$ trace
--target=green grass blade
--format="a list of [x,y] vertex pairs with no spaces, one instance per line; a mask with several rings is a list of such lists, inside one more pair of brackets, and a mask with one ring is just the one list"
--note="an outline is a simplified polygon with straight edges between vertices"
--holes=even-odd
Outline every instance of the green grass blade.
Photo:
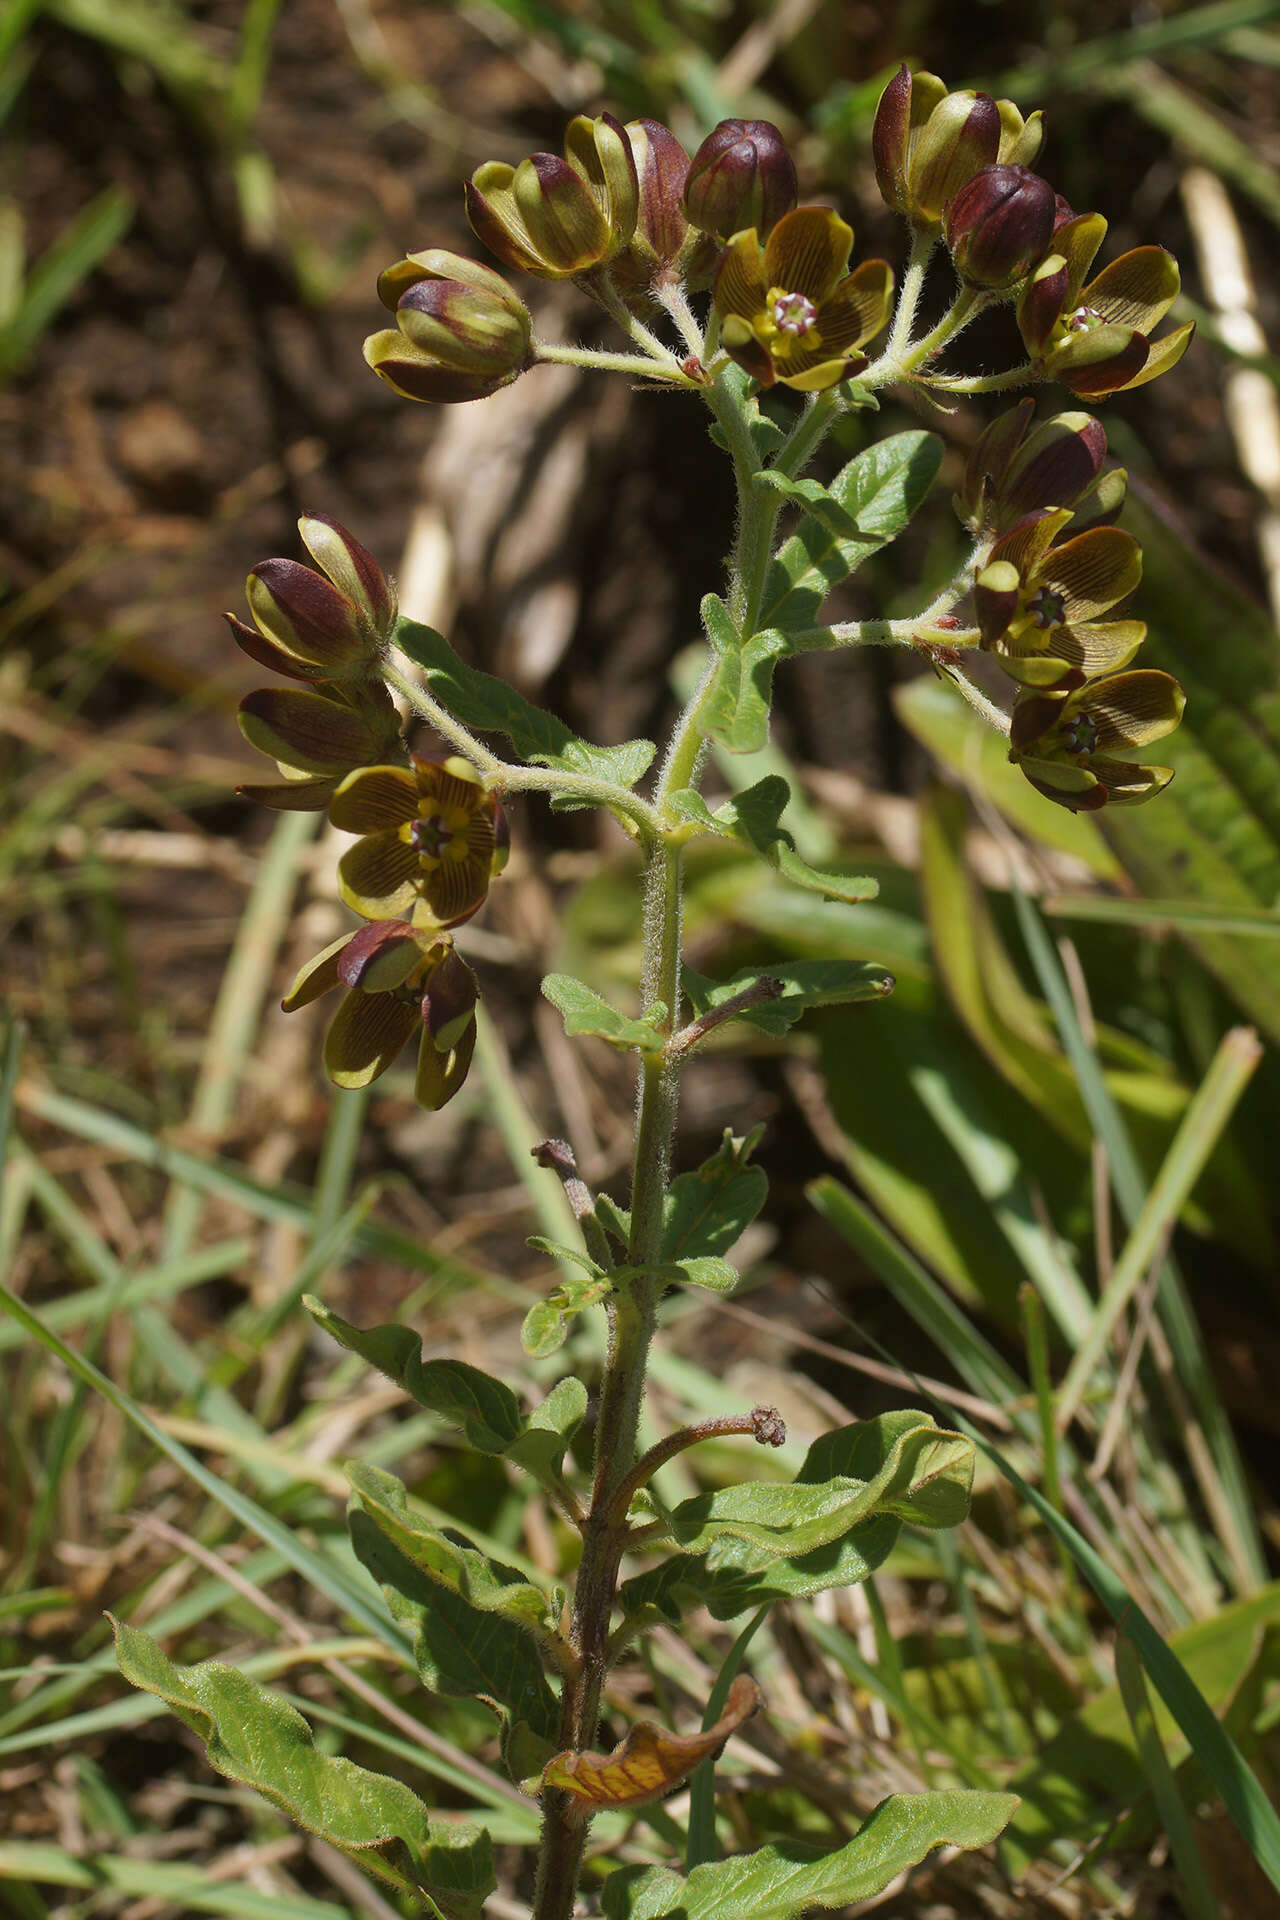
[[1235,937],[1280,938],[1280,916],[1261,908],[1251,912],[1241,908],[1229,909],[1187,901],[1080,894],[1049,894],[1040,899],[1041,910],[1050,918],[1223,934]]
[[371,1592],[362,1591],[355,1571],[350,1576],[305,1544],[260,1505],[202,1465],[186,1448],[163,1432],[130,1397],[90,1362],[67,1346],[9,1289],[0,1285],[0,1304],[44,1349],[62,1362],[74,1376],[96,1390],[218,1503],[227,1509],[258,1538],[277,1547],[291,1566],[337,1606],[412,1666],[411,1641],[377,1605]]
[[1262,1057],[1261,1047],[1252,1029],[1235,1028],[1224,1037],[1207,1074],[1191,1100],[1100,1299],[1091,1326],[1076,1352],[1057,1396],[1056,1425],[1061,1433],[1071,1422],[1121,1313],[1130,1303],[1236,1108],[1237,1104]]
[[26,1880],[161,1903],[177,1909],[244,1917],[248,1920],[354,1920],[351,1908],[301,1895],[259,1891],[242,1884],[214,1882],[198,1868],[131,1857],[117,1852],[73,1855],[52,1843],[0,1841],[0,1882]]
[[134,199],[119,186],[111,186],[95,197],[57,238],[28,272],[19,309],[0,338],[0,373],[17,369],[23,364],[64,303],[116,245],[132,223],[135,209]]
[[[1254,1510],[1234,1436],[1207,1366],[1204,1344],[1177,1268],[1170,1260],[1167,1284],[1162,1282],[1161,1312],[1180,1376],[1193,1403],[1208,1444],[1209,1460],[1192,1459],[1204,1497],[1213,1515],[1240,1590],[1248,1591],[1266,1581],[1266,1565]],[[1127,1130],[1106,1086],[1099,1062],[1080,1025],[1060,960],[1037,909],[1014,881],[1013,902],[1026,948],[1074,1071],[1094,1132],[1106,1147],[1110,1175],[1119,1206],[1132,1231],[1147,1200],[1146,1182]]]
[[1221,1920],[1221,1911],[1206,1870],[1158,1732],[1147,1691],[1140,1658],[1131,1640],[1121,1633],[1116,1646],[1116,1676],[1132,1729],[1141,1763],[1166,1832],[1180,1877],[1186,1920]]
[[[214,1006],[188,1122],[194,1137],[219,1138],[230,1120],[243,1071],[254,1044],[299,877],[299,859],[321,820],[317,813],[283,813],[277,820],[244,908]],[[204,1198],[198,1188],[181,1181],[171,1196],[164,1218],[165,1252],[172,1259],[187,1253],[199,1223]]]
[[1280,1892],[1280,1817],[1235,1742],[1219,1723],[1200,1690],[1143,1611],[1081,1534],[1033,1488],[989,1441],[953,1412],[946,1415],[953,1423],[968,1432],[980,1448],[1068,1551],[1104,1606],[1140,1652],[1146,1670],[1267,1878]]

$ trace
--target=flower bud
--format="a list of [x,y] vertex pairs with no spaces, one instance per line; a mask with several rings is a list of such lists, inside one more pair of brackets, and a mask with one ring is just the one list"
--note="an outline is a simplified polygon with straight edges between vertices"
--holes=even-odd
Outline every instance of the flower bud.
[[873,125],[873,156],[877,180],[884,202],[925,233],[938,229],[945,206],[976,173],[999,162],[1027,166],[1038,152],[1043,134],[1038,111],[1025,120],[1013,103],[970,90],[949,92],[941,78],[926,71],[912,75],[904,63],[882,94]]
[[690,162],[683,203],[688,222],[702,231],[726,240],[742,230],[755,228],[762,242],[780,219],[795,207],[799,193],[794,163],[778,128],[768,121],[723,120],[703,142]]
[[944,235],[958,274],[968,286],[996,291],[1011,289],[1024,280],[1051,242],[1055,210],[1055,190],[1041,177],[1019,165],[994,165],[981,169],[954,194],[944,211]]
[[226,617],[238,645],[259,664],[294,679],[342,682],[363,680],[388,639],[397,614],[394,595],[372,556],[343,526],[323,515],[307,515],[297,522],[302,538],[325,575],[289,558],[272,558],[253,567],[246,583],[246,594],[255,625],[251,628],[228,613]]
[[578,115],[566,130],[564,159],[538,152],[514,167],[498,162],[485,163],[472,177],[465,190],[468,219],[477,235],[505,264],[549,280],[573,278],[607,262],[632,238],[639,212],[639,185],[631,141],[622,125],[608,114],[595,119]]
[[1073,412],[1056,415],[1030,431],[1035,402],[1028,399],[993,421],[975,444],[967,462],[962,492],[956,503],[961,519],[976,532],[1006,533],[1027,516],[1049,508],[1069,508],[1076,533],[1116,517],[1124,500],[1127,477],[1121,468],[1102,473],[1107,440],[1101,423],[1089,413]]
[[451,403],[486,397],[518,378],[531,359],[532,321],[523,304],[502,276],[464,257],[437,249],[406,257],[379,276],[379,298],[396,313],[397,329],[373,333],[364,344],[365,361],[396,391],[415,400]]
[[629,122],[625,129],[632,151],[638,180],[638,216],[633,236],[611,263],[611,279],[625,301],[646,300],[655,276],[664,270],[679,272],[698,237],[684,217],[682,197],[689,167],[688,155],[674,133],[653,119]]

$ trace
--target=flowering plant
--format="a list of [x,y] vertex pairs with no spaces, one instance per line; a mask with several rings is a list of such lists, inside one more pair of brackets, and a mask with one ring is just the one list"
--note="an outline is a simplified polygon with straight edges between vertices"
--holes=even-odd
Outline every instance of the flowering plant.
[[[1048,801],[1083,810],[1148,801],[1171,775],[1127,758],[1177,725],[1183,695],[1169,675],[1130,667],[1146,629],[1124,611],[1142,572],[1137,542],[1111,525],[1125,495],[1097,420],[1076,408],[1035,423],[1027,400],[989,424],[969,459],[957,508],[972,537],[961,566],[930,604],[909,618],[824,622],[826,596],[904,528],[936,476],[942,447],[923,430],[873,442],[824,483],[807,471],[834,427],[897,386],[937,399],[1061,380],[1074,395],[1105,396],[1171,368],[1190,330],[1149,341],[1179,286],[1170,257],[1141,247],[1084,281],[1106,223],[1072,213],[1039,174],[1040,116],[904,69],[884,91],[872,141],[878,185],[912,232],[905,271],[853,257],[853,230],[831,208],[799,205],[796,167],[779,130],[763,122],[725,121],[691,157],[658,122],[576,117],[562,152],[480,166],[465,190],[472,228],[506,269],[575,285],[619,324],[625,344],[607,351],[541,339],[521,296],[491,266],[428,247],[387,268],[377,290],[396,321],[365,343],[369,366],[401,396],[434,404],[486,399],[545,362],[615,373],[706,406],[737,488],[737,535],[723,591],[706,594],[704,667],[666,742],[591,743],[460,658],[443,636],[404,616],[366,548],[333,522],[311,515],[300,530],[321,571],[272,559],[249,575],[250,625],[231,620],[240,646],[297,686],[249,694],[240,712],[246,738],[278,762],[281,784],[251,791],[272,806],[322,809],[352,840],[337,866],[341,899],[363,922],[306,965],[284,1002],[293,1009],[342,986],[323,1056],[340,1087],[368,1085],[417,1037],[417,1100],[437,1109],[462,1086],[475,1044],[479,980],[458,946],[507,856],[503,797],[521,791],[611,812],[644,859],[643,964],[636,1009],[621,1009],[567,974],[542,983],[571,1036],[593,1035],[636,1057],[638,1103],[629,1194],[592,1193],[562,1141],[541,1144],[537,1163],[562,1184],[581,1238],[552,1250],[571,1273],[524,1324],[529,1354],[555,1354],[574,1315],[603,1311],[609,1350],[598,1382],[563,1377],[530,1409],[501,1380],[451,1358],[427,1357],[408,1326],[357,1327],[311,1301],[317,1323],[482,1453],[530,1479],[581,1549],[571,1592],[526,1578],[412,1506],[401,1483],[369,1464],[352,1465],[351,1545],[386,1599],[428,1688],[478,1698],[494,1713],[510,1779],[541,1806],[532,1920],[571,1920],[598,1817],[650,1807],[694,1776],[706,1801],[715,1759],[764,1702],[740,1666],[751,1631],[772,1605],[865,1580],[906,1526],[950,1528],[968,1511],[973,1443],[917,1411],[890,1413],[822,1435],[785,1478],[755,1479],[673,1500],[656,1478],[668,1463],[714,1437],[783,1446],[786,1428],[773,1408],[737,1408],[640,1445],[646,1368],[668,1288],[734,1289],[733,1247],[766,1198],[750,1137],[726,1139],[698,1170],[671,1173],[681,1073],[690,1055],[735,1023],[780,1034],[812,1007],[883,998],[894,983],[880,968],[829,960],[788,963],[710,982],[684,966],[680,917],[688,848],[728,838],[816,897],[868,900],[874,883],[816,870],[799,856],[785,824],[788,782],[772,773],[714,809],[699,790],[710,748],[735,756],[765,745],[774,672],[802,652],[878,643],[918,650],[1008,742],[1009,758]],[[494,1886],[489,1833],[434,1818],[404,1784],[320,1753],[294,1709],[216,1662],[180,1671],[139,1631],[118,1627],[120,1664],[201,1732],[217,1767],[267,1794],[430,1913],[468,1920]],[[937,1845],[985,1846],[1013,1813],[1011,1796],[974,1788],[886,1799],[845,1846],[826,1852],[775,1846],[717,1859],[713,1821],[692,1822],[684,1868],[642,1863],[608,1870],[600,1897],[607,1920],[791,1915],[868,1898]],[[598,1748],[605,1683],[632,1643],[698,1608],[720,1622],[750,1616],[696,1732],[637,1717],[612,1751]],[[998,375],[949,373],[943,355],[962,331],[999,304],[1014,304],[1028,359]],[[939,321],[919,326],[924,279],[940,252],[954,263],[954,295]],[[435,737],[411,747],[392,696]],[[984,665],[1006,682],[1007,701],[982,684]]]

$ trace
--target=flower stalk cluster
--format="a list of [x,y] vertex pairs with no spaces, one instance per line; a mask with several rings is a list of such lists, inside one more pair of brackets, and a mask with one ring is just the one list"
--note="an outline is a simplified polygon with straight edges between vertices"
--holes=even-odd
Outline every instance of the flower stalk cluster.
[[[580,115],[567,126],[562,152],[479,166],[464,190],[469,224],[504,270],[577,287],[621,328],[625,347],[612,352],[538,339],[531,311],[499,270],[431,247],[388,266],[377,289],[394,321],[365,342],[367,363],[398,396],[438,405],[490,398],[542,362],[567,363],[693,393],[706,403],[737,483],[737,535],[723,599],[707,596],[708,662],[646,792],[627,748],[553,747],[565,730],[490,679],[453,662],[436,680],[437,653],[421,656],[427,688],[387,658],[409,630],[373,557],[337,523],[311,515],[299,527],[319,571],[285,559],[262,562],[248,578],[250,625],[231,618],[235,639],[255,661],[296,684],[247,695],[239,719],[247,739],[278,762],[280,784],[244,790],[274,806],[320,808],[351,840],[338,861],[338,892],[360,924],[304,966],[283,1003],[291,1010],[343,989],[325,1039],[325,1066],[340,1087],[365,1087],[417,1039],[416,1099],[438,1109],[463,1085],[475,1043],[478,982],[453,936],[483,905],[508,849],[500,794],[520,788],[609,809],[636,839],[645,864],[643,1019],[628,1021],[601,1002],[600,1036],[640,1055],[630,1211],[599,1207],[559,1142],[538,1151],[569,1192],[595,1294],[609,1313],[609,1351],[595,1411],[590,1499],[552,1493],[583,1539],[570,1620],[557,1649],[562,1770],[546,1773],[534,1920],[571,1920],[589,1823],[566,1783],[595,1740],[615,1638],[610,1625],[624,1551],[647,1533],[627,1517],[659,1460],[718,1431],[779,1437],[766,1409],[681,1432],[637,1461],[637,1436],[659,1292],[670,1276],[671,1157],[683,1060],[731,1019],[783,1017],[789,984],[769,974],[703,1002],[681,973],[682,849],[702,831],[730,833],[826,892],[778,825],[710,814],[697,789],[709,740],[746,752],[763,741],[768,701],[749,707],[775,661],[803,648],[884,641],[917,646],[1008,739],[1010,758],[1043,796],[1074,811],[1149,800],[1171,773],[1135,757],[1177,725],[1183,694],[1169,675],[1132,667],[1147,630],[1127,609],[1142,575],[1138,542],[1114,525],[1126,492],[1098,420],[1078,406],[1037,422],[1029,397],[993,421],[971,451],[956,508],[973,541],[957,577],[914,619],[816,627],[814,593],[792,591],[777,528],[784,513],[812,515],[837,563],[861,532],[840,475],[827,489],[806,472],[833,424],[896,384],[939,395],[1057,382],[1089,401],[1130,389],[1173,367],[1192,329],[1152,338],[1179,289],[1177,266],[1161,248],[1140,246],[1088,277],[1107,228],[1100,214],[1075,214],[1038,171],[1042,117],[904,66],[883,92],[872,137],[879,191],[912,231],[902,283],[884,260],[855,260],[854,229],[830,206],[801,203],[798,172],[781,130],[765,121],[724,120],[691,155],[660,122]],[[1012,305],[1027,359],[997,374],[961,378],[945,370],[945,352],[961,331],[999,304]],[[949,260],[954,294],[942,319],[919,331],[920,296],[935,257]],[[410,751],[389,688],[444,739],[445,753]],[[982,653],[1004,674],[1010,700],[994,704],[965,668]],[[470,732],[469,720],[511,737],[510,763]],[[594,1018],[587,988],[574,1017]]]

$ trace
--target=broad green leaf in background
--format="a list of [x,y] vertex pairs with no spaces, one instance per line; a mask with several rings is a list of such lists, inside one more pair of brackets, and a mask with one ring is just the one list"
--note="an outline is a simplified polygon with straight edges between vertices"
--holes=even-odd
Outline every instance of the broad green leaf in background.
[[840,534],[807,512],[796,532],[780,547],[767,575],[761,626],[804,629],[815,626],[821,604],[829,592],[903,529],[930,490],[941,462],[942,443],[935,435],[913,429],[875,443],[847,462],[825,492],[831,502],[857,525],[853,535]]
[[[1173,672],[1188,693],[1184,721],[1160,751],[1176,775],[1157,806],[1108,810],[1100,817],[1105,836],[1133,879],[1149,895],[1218,906],[1274,909],[1280,900],[1280,641],[1265,614],[1191,540],[1130,494],[1124,525],[1143,543],[1144,565],[1140,610],[1150,627],[1142,664]],[[1273,1042],[1280,1041],[1280,948],[1270,941],[1246,940],[1184,928],[1179,933]]]
[[[1064,1722],[1011,1782],[1022,1802],[1002,1845],[1011,1871],[1020,1875],[1057,1838],[1086,1844],[1141,1794],[1146,1780],[1119,1685],[1099,1693]],[[1280,1582],[1247,1599],[1225,1605],[1211,1617],[1170,1636],[1167,1646],[1217,1715],[1223,1713],[1263,1653],[1265,1633],[1280,1621]],[[1157,1732],[1175,1767],[1187,1757],[1191,1747],[1163,1699],[1152,1703]]]
[[665,1042],[657,1022],[665,1017],[667,1010],[659,1003],[650,1009],[647,1017],[633,1020],[622,1014],[584,983],[567,974],[555,973],[545,977],[541,984],[542,993],[563,1016],[566,1033],[571,1037],[586,1035],[598,1037],[620,1050],[637,1049],[648,1052],[660,1052]]
[[499,678],[467,666],[444,638],[432,628],[402,617],[394,633],[395,644],[423,671],[430,692],[464,725],[483,732],[498,732],[509,739],[519,759],[629,788],[635,785],[651,763],[657,748],[650,741],[634,740],[610,748],[596,746],[575,736],[559,718],[534,706]]
[[175,1666],[148,1635],[112,1620],[120,1669],[129,1682],[164,1699],[206,1745],[210,1761],[222,1774],[263,1794],[303,1827],[346,1852],[403,1891],[421,1890],[430,1896],[431,1911],[464,1920],[478,1913],[495,1885],[488,1834],[476,1826],[432,1822],[424,1805],[404,1784],[318,1750],[306,1721],[285,1701],[235,1669],[213,1660],[186,1669]]
[[957,1790],[946,1792],[895,1795],[880,1804],[848,1845],[826,1854],[800,1843],[774,1843],[753,1853],[697,1866],[687,1878],[661,1867],[620,1869],[607,1878],[602,1899],[606,1920],[744,1920],[790,1920],[810,1908],[837,1908],[874,1896],[939,1845],[978,1848],[996,1839],[1018,1805],[1014,1795]]

